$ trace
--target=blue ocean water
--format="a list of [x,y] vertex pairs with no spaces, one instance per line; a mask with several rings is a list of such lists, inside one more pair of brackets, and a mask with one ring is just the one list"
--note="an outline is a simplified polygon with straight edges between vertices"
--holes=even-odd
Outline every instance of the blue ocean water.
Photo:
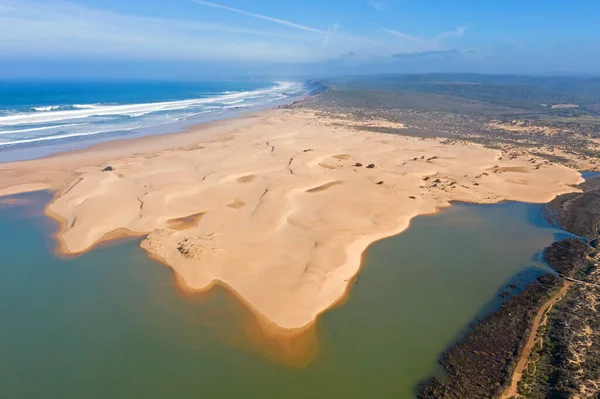
[[279,102],[304,93],[304,84],[296,82],[266,82],[244,81],[204,82],[0,82],[0,162],[38,157],[65,150],[84,147],[102,141],[170,132],[198,122],[232,116],[241,110],[255,109]]

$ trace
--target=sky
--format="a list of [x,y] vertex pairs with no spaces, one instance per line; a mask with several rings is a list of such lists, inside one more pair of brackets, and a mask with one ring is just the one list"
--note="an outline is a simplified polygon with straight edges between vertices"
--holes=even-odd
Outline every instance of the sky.
[[134,77],[179,78],[224,75],[294,74],[311,76],[368,73],[414,72],[455,72],[600,74],[600,0],[559,1],[551,0],[219,0],[211,1],[191,0],[0,0],[0,77]]

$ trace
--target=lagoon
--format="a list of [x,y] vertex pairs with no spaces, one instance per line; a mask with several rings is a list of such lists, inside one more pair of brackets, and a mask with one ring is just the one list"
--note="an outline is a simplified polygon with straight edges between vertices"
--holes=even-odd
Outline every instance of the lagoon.
[[474,318],[499,305],[499,293],[510,289],[509,284],[521,285],[550,269],[540,261],[540,251],[562,233],[543,219],[542,205],[509,202],[493,205],[455,204],[435,215],[416,217],[406,232],[371,245],[365,256],[365,263],[345,303],[323,314],[316,328],[319,351],[306,367],[294,367],[269,358],[263,344],[248,331],[253,316],[224,288],[216,287],[206,294],[187,294],[178,289],[172,270],[147,258],[134,239],[106,244],[83,256],[65,259],[54,254],[56,224],[43,215],[43,207],[52,197],[46,192],[10,197],[16,202],[0,204],[0,312],[3,322],[0,328],[0,394],[7,398],[173,398],[192,397],[215,398],[386,398],[414,399],[415,385],[437,371],[436,361],[442,352],[456,340]]

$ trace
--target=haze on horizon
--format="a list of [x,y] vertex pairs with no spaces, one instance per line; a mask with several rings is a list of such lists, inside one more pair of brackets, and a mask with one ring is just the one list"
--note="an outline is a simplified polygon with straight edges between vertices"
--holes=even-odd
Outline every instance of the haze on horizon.
[[595,22],[600,10],[600,2],[588,0],[577,2],[577,7],[558,0],[524,2],[515,0],[484,2],[454,0],[436,3],[413,0],[295,0],[286,1],[260,0],[172,0],[136,0],[125,2],[117,0],[0,0],[0,79],[92,77],[113,78],[198,78],[210,76],[289,75],[323,76],[372,73],[451,72],[548,74],[557,73],[595,75],[600,69],[600,26]]

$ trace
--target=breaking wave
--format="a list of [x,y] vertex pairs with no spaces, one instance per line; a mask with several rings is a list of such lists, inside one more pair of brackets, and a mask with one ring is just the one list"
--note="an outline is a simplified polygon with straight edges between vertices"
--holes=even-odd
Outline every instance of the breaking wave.
[[259,107],[303,91],[303,84],[290,82],[278,82],[270,87],[247,91],[226,91],[208,96],[183,100],[128,104],[96,104],[44,105],[33,107],[27,112],[0,113],[0,147],[21,144],[35,143],[52,140],[71,139],[75,137],[98,135],[113,132],[127,132],[145,127],[152,127],[189,119],[205,115],[220,114],[230,109]]

